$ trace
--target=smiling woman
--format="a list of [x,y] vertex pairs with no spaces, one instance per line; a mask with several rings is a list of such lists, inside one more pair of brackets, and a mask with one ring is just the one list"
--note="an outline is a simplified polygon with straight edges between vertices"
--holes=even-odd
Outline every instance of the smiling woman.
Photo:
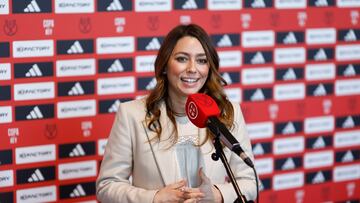
[[[220,119],[239,142],[247,155],[253,160],[253,157],[249,138],[246,133],[244,120],[239,104],[231,103],[226,97],[223,87],[226,83],[219,73],[219,57],[206,32],[197,25],[191,24],[189,25],[180,25],[171,30],[164,40],[155,61],[155,75],[157,83],[149,95],[139,100],[130,101],[120,104],[108,141],[97,181],[97,197],[102,202],[134,202],[138,203],[183,202],[187,203],[194,202],[233,202],[238,197],[231,183],[227,182],[228,178],[224,167],[211,159],[211,155],[214,151],[210,132],[205,129],[200,129],[193,125],[185,115],[185,104],[188,96],[197,93],[204,93],[213,98],[221,110]],[[232,153],[228,150],[224,150],[236,180],[247,200],[255,200],[256,188],[255,178],[252,172],[237,155]]]

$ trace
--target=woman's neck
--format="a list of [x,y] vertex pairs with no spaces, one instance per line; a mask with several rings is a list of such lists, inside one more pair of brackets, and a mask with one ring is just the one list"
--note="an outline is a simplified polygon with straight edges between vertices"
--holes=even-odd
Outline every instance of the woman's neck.
[[185,108],[185,106],[187,98],[182,96],[170,93],[169,94],[169,103],[170,107],[172,110],[176,115],[186,115]]

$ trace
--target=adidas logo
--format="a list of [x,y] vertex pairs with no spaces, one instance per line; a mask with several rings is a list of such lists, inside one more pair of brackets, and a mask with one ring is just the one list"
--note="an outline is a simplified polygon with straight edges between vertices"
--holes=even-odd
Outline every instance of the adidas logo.
[[344,72],[343,73],[344,76],[355,76],[356,74],[356,72],[354,66],[351,64],[349,64],[346,68]]
[[346,162],[350,162],[354,161],[354,156],[350,150],[349,151],[348,150],[342,158],[341,161],[342,163]]
[[41,12],[41,10],[36,1],[34,0],[32,0],[27,6],[24,10],[24,12],[29,13]]
[[351,128],[355,127],[355,123],[352,117],[350,116],[348,116],[344,122],[343,121],[342,128]]
[[108,110],[109,113],[113,113],[117,112],[119,106],[121,102],[119,101],[121,100],[116,100]]
[[323,60],[327,60],[327,56],[325,50],[321,48],[315,55],[314,58],[314,60],[318,61]]
[[151,90],[152,89],[156,86],[157,82],[155,78],[153,78],[148,84],[146,87],[146,90]]
[[182,9],[197,9],[198,7],[195,1],[196,0],[190,0],[186,1],[182,6]]
[[229,74],[230,73],[224,73],[222,76],[223,79],[225,80],[227,84],[232,84],[232,80]]
[[68,95],[83,95],[85,93],[79,82],[78,82],[70,89],[72,90],[68,91]]
[[265,152],[261,144],[257,143],[253,148],[253,154],[256,155],[263,155]]
[[28,182],[35,182],[44,181],[45,179],[40,170],[38,169],[36,169],[32,175],[30,175],[32,176],[28,178]]
[[265,63],[265,59],[262,53],[260,52],[256,52],[256,53],[251,60],[251,64],[263,64]]
[[119,59],[116,59],[113,63],[108,69],[107,71],[110,72],[120,72],[124,71],[124,69]]
[[286,170],[295,169],[296,166],[292,158],[288,158],[282,166],[281,168],[282,170]]
[[69,154],[70,157],[75,157],[82,156],[86,155],[86,154],[81,145],[79,144],[78,143],[75,147]]
[[297,78],[297,77],[293,68],[290,68],[290,70],[289,68],[283,76],[283,80],[296,80]]
[[354,31],[355,30],[349,30],[344,37],[344,41],[356,41],[357,39],[356,35]]
[[327,0],[318,0],[315,2],[315,6],[320,7],[324,6],[328,6],[328,4]]
[[231,47],[232,45],[231,39],[230,39],[229,35],[224,35],[219,41],[217,44],[218,47]]
[[313,93],[314,96],[325,96],[327,93],[325,88],[323,84],[319,84],[316,88]]
[[42,73],[38,65],[36,64],[34,64],[25,75],[27,77],[35,77],[42,76]]
[[79,41],[75,41],[74,43],[67,51],[68,54],[75,54],[84,53],[84,51]]
[[293,32],[289,32],[283,40],[283,43],[286,44],[296,44],[297,42],[297,40],[295,34]]
[[122,11],[123,9],[123,8],[119,0],[113,0],[110,4],[106,9],[108,11]]
[[265,2],[262,0],[254,0],[252,4],[251,5],[252,8],[265,8],[266,6]]
[[296,133],[296,129],[293,123],[291,122],[290,122],[283,128],[282,133],[283,134],[291,134]]
[[148,50],[157,50],[159,49],[161,45],[158,39],[157,38],[153,38],[146,47],[145,49]]
[[35,119],[42,119],[43,117],[43,115],[40,110],[38,106],[35,106],[33,110],[26,116],[26,119],[30,120]]
[[261,89],[256,89],[256,90],[253,95],[252,95],[250,99],[252,100],[250,101],[261,101],[265,100],[265,96],[262,91]]
[[313,184],[317,183],[321,183],[325,182],[325,178],[323,173],[320,171],[314,176],[313,180],[312,178],[312,182]]
[[312,148],[315,149],[323,148],[327,145],[326,144],[323,138],[324,137],[319,137],[319,139],[318,137],[314,143],[313,142]]
[[79,183],[74,189],[72,193],[70,193],[70,197],[77,197],[86,196],[86,194],[83,188]]

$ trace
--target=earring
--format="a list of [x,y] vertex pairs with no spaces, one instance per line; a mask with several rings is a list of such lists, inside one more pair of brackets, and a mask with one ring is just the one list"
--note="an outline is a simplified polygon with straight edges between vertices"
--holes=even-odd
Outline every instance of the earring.
[[165,71],[163,71],[162,74],[165,75],[168,73]]

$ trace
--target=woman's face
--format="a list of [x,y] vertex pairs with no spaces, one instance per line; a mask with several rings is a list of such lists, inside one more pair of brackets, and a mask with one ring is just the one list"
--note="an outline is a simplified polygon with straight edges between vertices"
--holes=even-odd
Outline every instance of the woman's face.
[[208,76],[209,70],[209,64],[205,54],[205,51],[197,38],[186,36],[180,39],[179,39],[168,61],[166,70],[169,83],[169,94],[172,98],[177,97],[186,97],[191,94],[197,93],[201,89],[205,83]]

